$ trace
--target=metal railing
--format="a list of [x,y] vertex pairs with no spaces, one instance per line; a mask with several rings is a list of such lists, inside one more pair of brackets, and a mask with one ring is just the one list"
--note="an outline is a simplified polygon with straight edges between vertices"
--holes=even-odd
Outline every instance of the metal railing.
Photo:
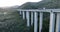
[[[43,12],[46,12],[50,13],[50,20],[49,24],[50,22],[49,27],[49,32],[54,32],[55,27],[54,29],[55,21],[55,15],[56,17],[55,12],[57,14],[56,21],[56,32],[59,32],[60,24],[60,9],[46,9],[42,10],[34,9],[18,9],[16,10],[20,11],[20,15],[22,12],[23,18],[23,19],[27,19],[27,27],[30,27],[28,26],[33,25],[33,19],[34,21],[34,32],[37,32],[38,30],[37,31],[38,26],[37,28],[38,22],[37,24],[38,20],[38,16],[37,18],[38,11],[39,13],[39,32],[41,32],[43,20]],[[29,19],[31,18],[31,24],[30,23]],[[30,15],[29,11],[30,13],[31,11],[31,17],[28,15]],[[25,12],[26,12],[26,13],[25,14]]]

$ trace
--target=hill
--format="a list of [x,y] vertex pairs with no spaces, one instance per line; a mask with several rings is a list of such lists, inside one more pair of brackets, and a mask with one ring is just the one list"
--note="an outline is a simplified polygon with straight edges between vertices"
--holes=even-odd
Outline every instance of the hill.
[[0,32],[26,32],[27,28],[26,25],[26,21],[21,18],[19,13],[20,12],[13,9],[9,9],[5,8],[7,9],[0,8]]
[[45,7],[47,9],[51,9],[60,8],[60,3],[59,5],[60,1],[60,0],[43,0],[39,2],[29,2],[25,3],[17,8],[22,9],[40,9],[41,7],[41,9]]
[[22,9],[20,8],[24,9],[32,9],[36,7],[36,2],[29,2],[25,3],[17,8]]

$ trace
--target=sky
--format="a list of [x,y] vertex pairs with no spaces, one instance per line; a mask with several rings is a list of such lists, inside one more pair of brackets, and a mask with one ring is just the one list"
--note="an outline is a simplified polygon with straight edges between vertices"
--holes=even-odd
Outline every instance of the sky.
[[7,7],[17,5],[21,5],[27,2],[38,2],[42,0],[0,0],[0,7]]

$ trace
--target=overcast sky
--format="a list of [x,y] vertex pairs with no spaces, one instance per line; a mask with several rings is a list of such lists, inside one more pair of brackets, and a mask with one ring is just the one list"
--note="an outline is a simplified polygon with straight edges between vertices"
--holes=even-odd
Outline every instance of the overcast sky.
[[17,5],[22,5],[23,3],[30,2],[37,2],[42,0],[0,0],[0,7],[12,6]]

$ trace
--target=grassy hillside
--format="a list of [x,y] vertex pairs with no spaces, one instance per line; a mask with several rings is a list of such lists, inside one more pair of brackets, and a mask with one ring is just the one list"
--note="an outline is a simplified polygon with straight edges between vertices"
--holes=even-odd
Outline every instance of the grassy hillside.
[[22,9],[40,9],[38,8],[42,9],[44,7],[47,9],[53,9],[57,8],[55,9],[60,8],[60,0],[43,0],[39,2],[28,2],[24,4],[17,8]]
[[23,20],[21,17],[20,15],[19,17],[19,12],[14,10],[3,10],[5,11],[0,11],[0,32],[27,32],[26,21],[27,20]]

